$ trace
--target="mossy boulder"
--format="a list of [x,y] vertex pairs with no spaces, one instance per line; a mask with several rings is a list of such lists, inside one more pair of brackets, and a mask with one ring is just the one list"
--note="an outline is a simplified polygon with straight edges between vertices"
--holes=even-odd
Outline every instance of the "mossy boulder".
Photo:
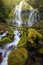
[[42,40],[42,35],[39,33],[34,29],[30,28],[29,30],[28,28],[28,38],[33,37],[31,36],[35,37],[38,36],[40,40],[41,38]]
[[39,33],[34,29],[30,28],[29,30],[28,28],[28,41],[29,41],[33,44],[34,43],[38,43],[41,39],[42,41],[42,35]]
[[9,31],[6,35],[8,37],[12,40],[14,39],[15,34],[14,33]]
[[27,42],[25,37],[22,37],[19,41],[17,47],[17,48],[21,48],[26,47],[26,42]]
[[42,34],[43,37],[43,20],[39,21],[41,22],[38,22],[31,27],[35,29],[41,34]]
[[18,48],[20,49],[16,49],[11,52],[10,53],[8,57],[8,65],[25,65],[26,62],[28,57],[28,53],[26,49],[24,48]]
[[9,37],[5,37],[1,40],[0,41],[0,46],[3,46],[5,44],[12,42],[12,41]]
[[37,51],[41,54],[43,54],[43,48],[41,48]]
[[[2,22],[4,23],[0,22],[0,36],[2,33],[2,36],[0,40],[0,46],[3,46],[4,44],[11,43],[14,39],[15,34],[14,33],[14,27],[10,25],[7,25],[9,24]],[[6,33],[5,37],[4,35],[3,37],[3,33]]]
[[10,32],[7,32],[7,33],[5,37],[2,37],[1,41],[0,39],[0,46],[4,46],[2,45],[12,42],[14,38],[15,34]]

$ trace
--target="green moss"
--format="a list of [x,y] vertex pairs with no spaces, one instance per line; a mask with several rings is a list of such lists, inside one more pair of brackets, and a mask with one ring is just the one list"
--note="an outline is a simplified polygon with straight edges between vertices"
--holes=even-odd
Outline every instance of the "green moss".
[[26,22],[29,18],[29,14],[22,17],[22,22]]
[[[42,41],[43,37],[40,33],[35,30],[36,29],[31,28],[25,29],[27,28],[20,28],[22,36],[22,37],[18,43],[18,48],[21,47],[26,47],[26,45],[30,45],[29,44],[36,47],[37,44],[39,44],[39,41]],[[27,44],[27,42],[28,42],[28,43]]]
[[17,47],[20,48],[22,48],[26,46],[26,38],[24,37],[22,37],[18,43]]
[[15,36],[14,33],[13,33],[9,31],[6,35],[9,36]]
[[0,41],[0,46],[4,46],[2,45],[9,43],[13,41],[15,35],[14,32],[14,27],[9,25],[6,23],[0,23],[0,34],[5,33],[3,32],[9,31],[5,34],[7,35],[3,37],[2,38]]
[[43,37],[43,20],[33,25],[32,28],[36,29],[36,31],[38,31]]
[[24,48],[20,48],[15,50],[14,50],[9,54],[8,59],[8,65],[25,65],[26,62],[28,57],[28,53],[26,49]]
[[0,46],[4,46],[3,45],[11,42],[12,41],[9,37],[5,37],[1,40],[0,41]]
[[30,10],[30,6],[31,7],[28,3],[24,2],[22,4],[22,11],[29,10]]
[[4,31],[0,30],[0,35],[4,33],[2,32]]
[[34,29],[30,28],[29,30],[28,28],[28,38],[37,37],[37,35],[39,39],[42,39],[42,35],[39,33]]
[[6,35],[8,36],[6,37],[9,37],[12,41],[14,38],[15,34],[9,31]]
[[41,39],[42,41],[42,35],[39,33],[34,29],[30,28],[29,30],[28,28],[28,40],[33,46],[35,42],[35,45],[37,42],[38,44]]
[[31,11],[30,10],[31,7],[28,3],[24,2],[22,4],[22,12],[24,12],[23,16],[22,17],[22,22],[26,22],[29,18],[29,16],[28,12],[26,14],[26,11]]
[[5,37],[2,38],[2,40],[0,40],[0,46],[4,46],[2,45],[12,42],[14,38],[15,34],[14,34],[10,32],[8,32]]
[[19,29],[22,37],[26,37],[26,33],[27,31],[25,27],[22,27]]
[[41,54],[43,54],[43,48],[40,48],[38,52]]

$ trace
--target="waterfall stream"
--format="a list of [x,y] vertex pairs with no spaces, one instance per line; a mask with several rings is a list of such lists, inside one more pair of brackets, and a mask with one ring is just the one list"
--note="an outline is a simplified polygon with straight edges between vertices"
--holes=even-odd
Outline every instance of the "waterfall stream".
[[[20,37],[19,37],[19,31],[17,29],[15,29],[14,34],[15,34],[14,41],[12,43],[10,43],[3,46],[3,48],[0,47],[0,52],[2,52],[2,58],[3,58],[3,60],[2,63],[0,65],[8,65],[7,59],[8,60],[8,56],[10,52],[17,47],[16,46],[17,46],[18,42],[20,40]],[[18,24],[19,27],[21,27],[22,26],[23,22],[22,22],[22,18],[21,18],[22,4],[23,4],[23,2],[25,2],[25,0],[21,1],[20,4],[18,6],[16,6],[15,10],[14,10],[14,14],[15,14],[15,20],[14,21],[16,21],[17,24]],[[35,10],[30,6],[30,12],[29,13],[30,14],[28,20],[27,21],[28,26],[32,26],[35,22],[37,22],[39,19],[38,19],[38,14],[37,11],[35,12]],[[6,36],[6,33],[3,34],[3,35],[0,35],[0,40],[2,37]],[[37,19],[38,19],[38,20]]]
[[[33,8],[32,6],[28,5],[25,1],[26,0],[24,0],[22,1],[21,1],[19,5],[15,7],[14,13],[15,17],[15,18],[14,22],[15,20],[17,24],[20,28],[21,27],[23,23],[22,18],[23,15],[22,14],[23,10],[22,12],[23,3],[25,7],[23,8],[27,9],[26,8],[27,5],[30,9],[29,10],[29,12],[27,12],[25,11],[24,10],[24,15],[25,17],[27,13],[28,13],[28,18],[26,22],[25,20],[25,24],[27,22],[28,25],[28,27],[30,27],[35,23],[39,21],[40,21],[38,10]],[[28,9],[26,10],[28,11]],[[25,19],[25,18],[24,17],[24,19]],[[25,25],[25,26],[26,26],[27,25]]]

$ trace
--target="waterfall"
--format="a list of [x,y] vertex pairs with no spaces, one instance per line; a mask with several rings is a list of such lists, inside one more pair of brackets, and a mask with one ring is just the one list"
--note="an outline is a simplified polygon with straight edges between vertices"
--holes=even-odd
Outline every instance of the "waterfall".
[[[22,7],[24,3],[25,7],[25,11],[26,9],[26,5],[30,7],[29,11],[30,9],[30,11],[28,15],[29,17],[27,21],[26,21],[28,25],[28,27],[32,26],[33,24],[39,21],[39,16],[38,11],[31,6],[25,2],[25,0],[21,1],[19,5],[15,7],[14,14],[15,16],[15,20],[19,27],[21,27],[23,23],[22,20],[22,15],[21,17],[22,11]],[[26,11],[23,13],[26,14]],[[26,16],[25,14],[24,16]],[[25,24],[25,26],[26,26],[26,25]]]
[[[21,1],[19,5],[15,7],[14,13],[15,17],[14,20],[11,21],[15,22],[16,20],[17,26],[21,27],[23,23],[22,20],[22,15],[21,17],[22,12],[22,8],[23,4],[25,5],[25,9],[26,9],[26,5],[30,7],[30,9],[28,13],[29,18],[28,19],[25,23],[24,21],[25,25],[26,26],[30,27],[31,26],[39,20],[39,16],[37,11],[35,10],[29,5],[25,2],[25,0],[24,0],[22,1]],[[0,48],[0,52],[2,52],[3,61],[2,62],[0,65],[8,65],[8,61],[7,63],[9,53],[17,46],[19,39],[20,41],[19,35],[19,31],[16,29],[14,32],[15,35],[14,40],[12,43],[4,45],[3,48]],[[5,37],[6,33],[4,34],[0,37],[0,40],[4,35]],[[27,16],[25,15],[27,14],[25,10],[24,16]]]
[[20,6],[16,6],[14,11],[15,17],[16,24],[17,22],[19,27],[20,27],[22,23],[21,17],[21,13],[22,5],[22,0],[19,5]]
[[31,11],[30,12],[29,18],[27,22],[28,23],[28,27],[30,27],[37,22],[41,21],[40,20],[40,18],[38,12],[39,11],[33,10]]
[[8,32],[7,30],[5,34],[4,32],[1,36],[0,34],[0,39],[1,41],[2,37],[6,36],[7,31]]

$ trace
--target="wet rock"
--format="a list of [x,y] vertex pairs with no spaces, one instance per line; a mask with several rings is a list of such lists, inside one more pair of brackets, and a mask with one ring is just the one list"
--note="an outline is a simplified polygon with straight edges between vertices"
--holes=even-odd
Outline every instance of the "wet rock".
[[30,58],[27,63],[26,65],[34,65],[34,61],[33,58]]
[[21,38],[21,35],[18,36]]
[[2,61],[2,53],[0,51],[0,64]]

